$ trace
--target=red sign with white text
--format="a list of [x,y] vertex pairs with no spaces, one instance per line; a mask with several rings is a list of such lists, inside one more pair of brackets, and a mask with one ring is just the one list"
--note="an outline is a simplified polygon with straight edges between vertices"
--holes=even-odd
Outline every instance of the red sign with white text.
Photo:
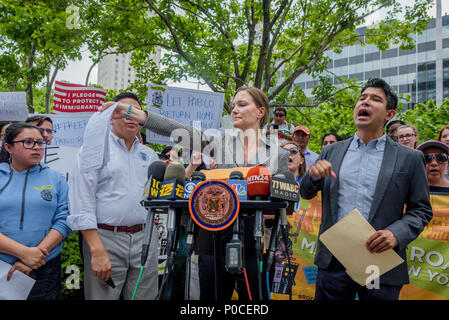
[[105,102],[106,90],[102,89],[83,85],[60,82],[61,81],[55,81],[55,90],[53,102],[53,113],[64,113],[87,112],[96,112],[100,106]]

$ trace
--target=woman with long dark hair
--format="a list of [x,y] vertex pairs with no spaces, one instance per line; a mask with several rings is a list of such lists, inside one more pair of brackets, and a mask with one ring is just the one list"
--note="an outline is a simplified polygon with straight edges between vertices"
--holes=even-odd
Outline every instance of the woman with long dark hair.
[[22,272],[37,280],[28,297],[29,300],[55,300],[61,298],[61,263],[60,256],[63,238],[71,232],[65,223],[68,215],[68,204],[67,200],[68,186],[62,174],[41,163],[45,144],[41,129],[33,125],[14,123],[7,128],[0,154],[0,260],[12,265],[7,277],[8,281],[14,272]]

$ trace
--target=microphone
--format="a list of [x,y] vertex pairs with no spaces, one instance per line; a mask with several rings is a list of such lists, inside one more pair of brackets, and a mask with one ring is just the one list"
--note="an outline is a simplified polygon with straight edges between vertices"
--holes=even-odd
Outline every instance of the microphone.
[[[193,252],[194,244],[195,223],[191,217],[189,218],[186,229],[187,236],[186,241],[186,263],[185,286],[185,293],[184,291],[185,300],[190,300],[190,292],[191,262],[191,256]],[[192,192],[195,188],[198,183],[206,180],[205,174],[199,171],[195,171],[191,177],[191,181],[186,181],[184,187],[184,199],[189,199]]]
[[143,200],[150,199],[157,199],[160,189],[160,184],[164,179],[164,177],[167,166],[168,165],[161,161],[153,161],[148,168],[148,180],[144,188]]
[[185,181],[184,188],[184,199],[189,199],[191,194],[195,188],[198,183],[206,180],[206,175],[202,172],[198,171],[194,171],[191,177],[191,180],[187,181]]
[[[172,200],[183,199],[184,194],[185,172],[184,166],[178,163],[172,163],[168,165],[164,175],[164,183],[162,181],[159,195],[159,199],[165,199]],[[166,266],[164,272],[164,278],[160,289],[157,296],[157,300],[160,296],[165,282],[168,278],[167,270],[169,273],[174,259],[175,254],[176,224],[176,211],[174,208],[168,207],[167,226],[167,256]]]
[[[261,200],[268,197],[270,193],[270,181],[271,175],[270,171],[267,167],[263,166],[257,166],[252,168],[248,172],[247,177],[248,197],[257,200]],[[255,220],[254,237],[258,238],[262,238],[263,234],[262,215],[262,210],[258,209],[256,212]]]
[[[148,199],[153,199],[157,198],[161,181],[163,180],[167,165],[160,161],[155,161],[151,163],[148,169],[148,180],[144,190],[143,200]],[[142,245],[141,260],[141,266],[144,266],[147,260],[150,243],[154,226],[154,213],[153,209],[149,206],[146,222],[146,226]]]
[[[233,234],[232,238],[229,243],[226,244],[226,250],[225,267],[228,272],[232,274],[238,274],[242,272],[243,268],[243,248],[242,243],[240,239],[240,226],[239,217],[237,216],[233,226]],[[247,185],[242,173],[239,171],[233,171],[230,175],[230,179],[226,181],[236,190],[240,200],[246,200],[246,195]],[[243,194],[237,191],[236,185],[243,189]],[[242,199],[240,196],[242,195]]]
[[[261,200],[267,197],[270,193],[270,184],[271,172],[267,167],[263,166],[257,166],[250,169],[247,174],[248,197],[252,198],[256,200]],[[262,288],[262,253],[263,245],[262,247],[263,229],[263,214],[261,209],[257,209],[255,215],[254,233],[254,237],[256,241],[256,256],[258,267],[258,279],[259,299],[262,300],[263,299]]]
[[168,165],[164,175],[164,181],[160,184],[159,199],[169,199],[167,200],[183,199],[184,195],[185,171],[184,166],[178,163],[172,163]]
[[247,183],[244,179],[243,173],[240,171],[232,171],[230,175],[228,180],[225,181],[232,186],[236,192],[238,196],[239,200],[247,200]]

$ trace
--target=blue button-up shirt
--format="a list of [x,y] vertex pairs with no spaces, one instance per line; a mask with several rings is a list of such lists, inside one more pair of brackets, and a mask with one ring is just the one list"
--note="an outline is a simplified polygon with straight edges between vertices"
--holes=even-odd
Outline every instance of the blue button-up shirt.
[[339,174],[338,205],[338,221],[351,211],[357,208],[364,217],[368,220],[369,215],[381,166],[385,149],[386,139],[385,133],[382,137],[370,141],[367,145],[355,134],[353,139],[343,159]]

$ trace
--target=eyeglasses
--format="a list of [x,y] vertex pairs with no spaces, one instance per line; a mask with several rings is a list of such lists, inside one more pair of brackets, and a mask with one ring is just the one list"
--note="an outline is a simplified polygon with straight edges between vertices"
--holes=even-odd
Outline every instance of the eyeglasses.
[[44,145],[47,143],[43,140],[39,140],[26,139],[22,140],[19,140],[10,142],[9,144],[17,143],[20,142],[22,143],[24,148],[27,149],[33,149],[35,146],[36,145],[40,148],[44,148]]
[[39,128],[44,132],[44,130],[47,134],[52,135],[54,133],[56,133],[56,130],[50,129]]
[[407,134],[403,135],[399,135],[398,138],[400,140],[402,140],[406,138],[409,139],[413,136],[416,136],[416,134]]
[[274,116],[278,117],[282,117],[287,116],[283,113],[274,113]]
[[434,154],[428,153],[430,154],[424,154],[425,159],[426,163],[428,163],[432,162],[432,161],[435,156],[436,161],[439,163],[444,163],[448,161],[448,155],[446,154]]
[[286,147],[286,150],[290,152],[291,155],[295,155],[299,153],[299,149],[295,147],[288,149]]

